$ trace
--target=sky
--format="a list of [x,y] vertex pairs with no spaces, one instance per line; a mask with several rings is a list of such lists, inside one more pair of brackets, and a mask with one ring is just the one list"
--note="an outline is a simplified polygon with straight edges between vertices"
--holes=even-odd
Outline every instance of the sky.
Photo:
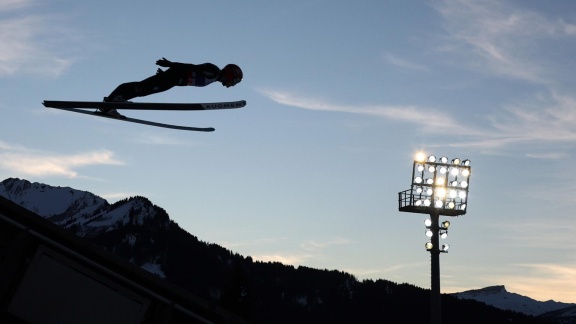
[[[536,299],[576,303],[576,220],[576,171],[572,163],[576,157],[576,2],[523,0],[345,1],[322,0],[186,1],[144,1],[0,0],[0,181],[10,177],[93,192],[111,202],[133,196],[144,196],[167,211],[174,221],[204,242],[214,243],[257,260],[348,272],[360,279],[384,279],[430,289],[430,254],[424,249],[426,215],[398,212],[398,192],[411,188],[412,163],[417,152],[472,160],[467,215],[448,218],[450,252],[441,256],[441,292],[448,293],[497,285]],[[204,88],[178,87],[134,102],[208,102],[247,100],[246,108],[216,111],[125,111],[126,116],[180,125],[216,128],[212,133],[190,132],[152,127],[44,108],[42,100],[102,101],[119,83],[141,80],[155,73],[155,62],[162,57],[184,63],[238,64],[244,71],[244,81],[230,89],[215,83]]]

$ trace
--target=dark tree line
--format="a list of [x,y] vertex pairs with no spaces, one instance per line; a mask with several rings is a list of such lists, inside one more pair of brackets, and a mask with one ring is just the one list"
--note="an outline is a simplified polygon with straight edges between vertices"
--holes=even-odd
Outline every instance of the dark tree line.
[[[139,265],[153,261],[161,264],[167,280],[190,291],[198,296],[211,301],[253,323],[430,323],[430,291],[408,284],[400,284],[385,280],[369,280],[359,281],[352,275],[340,271],[314,269],[302,266],[295,267],[275,262],[254,262],[251,257],[243,257],[215,244],[204,243],[182,229],[170,219],[163,209],[155,206],[154,217],[139,218],[140,210],[135,209],[130,212],[131,221],[113,230],[103,231],[89,239],[121,257]],[[510,311],[503,311],[475,301],[458,299],[449,295],[442,295],[442,323],[548,323],[543,320]],[[151,204],[146,198],[136,197],[112,204],[113,209],[137,199],[146,204]]]

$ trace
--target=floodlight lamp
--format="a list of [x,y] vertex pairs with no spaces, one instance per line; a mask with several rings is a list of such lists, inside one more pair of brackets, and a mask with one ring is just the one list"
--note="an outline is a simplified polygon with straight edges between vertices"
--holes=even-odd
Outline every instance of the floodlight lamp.
[[440,167],[440,170],[439,168],[441,174],[446,174],[447,172],[447,168],[443,166],[444,167]]
[[426,194],[429,196],[431,196],[433,192],[434,191],[430,188],[429,187],[426,191]]
[[426,250],[430,251],[431,249],[432,251],[433,246],[434,245],[430,242],[427,242],[425,245]]
[[452,164],[457,165],[459,165],[461,162],[462,161],[458,158],[454,158],[456,159],[452,159]]
[[456,190],[450,190],[449,193],[449,197],[452,198],[456,198],[458,194]]
[[426,157],[424,153],[422,152],[418,152],[416,155],[415,160],[418,162],[424,162]]
[[423,190],[422,187],[417,187],[416,189],[416,193],[419,194],[421,194]]
[[448,235],[448,233],[446,232],[442,232],[444,233],[441,233],[440,237],[443,239],[446,239]]
[[416,202],[415,200],[415,206],[419,207],[420,206],[422,205],[422,201],[421,200],[417,200]]
[[455,167],[453,167],[450,172],[451,175],[455,176],[459,174],[459,169]]
[[428,158],[428,161],[432,163],[436,162],[436,157],[434,155],[430,155]]
[[437,177],[439,178],[436,178],[436,185],[440,186],[444,186],[445,184],[445,178],[441,177]]
[[429,166],[428,170],[431,174],[432,173],[436,171],[436,168],[433,166]]
[[422,165],[418,165],[417,168],[418,172],[420,172],[424,171],[424,166]]
[[424,205],[427,207],[429,207],[431,203],[432,202],[428,199],[424,200]]
[[455,203],[451,201],[451,202],[448,203],[448,208],[450,209],[454,209],[455,207]]
[[450,225],[450,222],[446,220],[447,221],[442,222],[442,226],[444,229],[448,229]]
[[463,165],[466,166],[470,166],[470,162],[471,163],[469,159],[467,159],[463,161]]
[[437,200],[435,203],[435,207],[438,208],[442,208],[443,204],[444,203],[440,200]]
[[446,190],[443,188],[440,188],[436,189],[436,196],[440,198],[444,198],[446,195]]
[[432,220],[430,219],[426,219],[425,222],[424,221],[426,227],[430,227],[432,224]]
[[461,210],[465,210],[467,206],[465,205],[467,204],[462,204],[460,207]]
[[434,183],[434,180],[432,178],[428,178],[427,180],[426,178],[426,183],[430,185]]
[[457,187],[458,186],[458,182],[455,180],[451,182],[450,185],[454,187]]
[[444,252],[448,252],[449,246],[448,244],[443,244],[441,248],[441,251]]
[[459,198],[464,199],[465,199],[467,195],[465,191],[460,191],[459,194]]
[[429,229],[427,231],[426,229],[425,235],[430,238],[433,236],[433,231]]
[[440,162],[442,163],[446,163],[448,162],[448,158],[444,156],[440,158]]
[[422,183],[422,178],[420,177],[416,177],[414,180],[414,182],[418,184]]
[[468,177],[470,174],[470,170],[468,169],[463,169],[462,172],[461,172],[464,177]]
[[466,181],[462,181],[460,184],[462,188],[467,188],[468,186],[468,182]]

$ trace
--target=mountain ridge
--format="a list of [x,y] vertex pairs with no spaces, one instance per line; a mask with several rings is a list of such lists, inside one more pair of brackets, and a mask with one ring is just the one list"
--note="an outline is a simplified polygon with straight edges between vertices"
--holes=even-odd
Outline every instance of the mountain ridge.
[[[123,199],[111,205],[104,199],[91,193],[66,187],[56,187],[14,178],[10,178],[0,182],[0,195],[5,197],[122,258],[234,313],[251,322],[266,323],[273,319],[278,323],[302,322],[307,323],[329,322],[338,323],[360,322],[371,323],[397,321],[418,323],[429,321],[429,291],[409,284],[400,284],[381,279],[358,281],[354,276],[341,271],[313,269],[302,266],[296,267],[274,262],[259,262],[232,252],[216,244],[203,242],[181,228],[171,220],[165,210],[153,204],[149,199],[139,196]],[[442,295],[443,316],[447,323],[486,323],[552,323],[515,312],[505,311],[473,301],[464,300],[448,295]]]
[[564,303],[551,300],[545,301],[538,301],[529,297],[510,292],[507,291],[504,285],[496,285],[478,289],[469,290],[452,294],[457,297],[463,299],[471,299],[502,309],[511,310],[529,315],[536,316],[551,312],[576,306],[576,304]]

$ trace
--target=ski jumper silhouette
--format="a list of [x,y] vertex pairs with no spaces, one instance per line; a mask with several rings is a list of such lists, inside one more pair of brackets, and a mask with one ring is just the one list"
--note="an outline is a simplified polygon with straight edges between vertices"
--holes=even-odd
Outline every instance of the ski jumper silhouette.
[[[193,64],[173,62],[163,58],[156,61],[156,65],[169,68],[166,70],[158,69],[155,75],[138,82],[128,82],[120,85],[106,97],[104,97],[104,102],[124,102],[137,97],[142,97],[168,90],[175,86],[188,86],[203,87],[214,82],[221,82],[223,86],[229,88],[239,83],[243,77],[243,72],[236,64],[229,64],[220,70],[215,64],[207,63],[197,65]],[[126,118],[114,109],[100,109],[101,113],[117,118]]]

